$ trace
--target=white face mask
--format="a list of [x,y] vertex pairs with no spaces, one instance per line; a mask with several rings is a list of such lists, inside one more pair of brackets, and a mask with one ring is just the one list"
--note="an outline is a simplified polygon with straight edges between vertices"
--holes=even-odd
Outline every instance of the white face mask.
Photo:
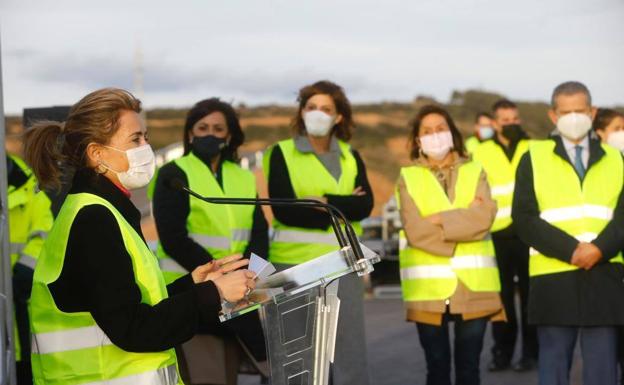
[[120,172],[112,169],[100,161],[103,167],[115,173],[123,187],[129,190],[140,188],[146,186],[152,178],[155,172],[155,157],[152,149],[149,144],[145,144],[145,145],[124,151],[113,147],[107,146],[106,147],[119,152],[124,152],[127,158],[129,166],[128,170],[124,172]]
[[575,141],[585,137],[591,128],[592,122],[591,117],[585,114],[572,112],[559,117],[557,124],[557,128],[561,135],[570,140]]
[[305,127],[308,134],[319,137],[326,136],[330,131],[334,124],[334,117],[323,112],[319,110],[312,110],[314,111],[304,112],[303,117]]
[[614,147],[622,152],[624,152],[624,131],[617,131],[610,134],[607,139],[607,144]]
[[484,140],[486,140],[492,138],[494,135],[494,129],[491,127],[487,126],[485,127],[480,127],[478,130],[479,135],[479,139]]
[[449,152],[454,146],[452,135],[450,131],[444,131],[436,133],[427,135],[420,137],[420,142],[421,148],[424,154],[434,159],[439,160],[443,159]]

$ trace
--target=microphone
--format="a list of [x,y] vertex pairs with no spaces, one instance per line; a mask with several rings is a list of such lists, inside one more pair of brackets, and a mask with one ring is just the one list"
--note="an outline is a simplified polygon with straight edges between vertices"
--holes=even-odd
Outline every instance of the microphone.
[[[251,205],[274,206],[293,206],[315,208],[322,208],[328,213],[334,233],[341,248],[346,246],[350,246],[356,258],[356,262],[364,257],[358,238],[351,224],[340,210],[333,205],[310,199],[276,198],[225,198],[205,197],[187,187],[185,183],[179,178],[173,178],[164,182],[167,187],[177,191],[183,191],[196,198],[209,203],[218,204]],[[345,234],[340,222],[344,225]]]

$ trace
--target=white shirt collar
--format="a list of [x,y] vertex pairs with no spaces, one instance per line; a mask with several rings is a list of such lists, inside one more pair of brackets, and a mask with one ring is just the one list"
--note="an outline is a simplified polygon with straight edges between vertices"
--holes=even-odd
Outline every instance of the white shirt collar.
[[572,154],[575,150],[575,147],[578,145],[582,146],[583,150],[584,151],[589,149],[589,133],[585,136],[581,142],[576,144],[571,141],[562,135],[561,136],[564,146],[567,152],[572,152]]
[[581,152],[581,159],[584,166],[586,168],[588,167],[589,157],[590,152],[589,148],[590,142],[590,137],[591,133],[588,133],[582,141],[577,144],[573,143],[562,135],[560,135],[563,144],[566,152],[571,163],[574,164],[576,156],[576,146],[578,145],[582,147]]

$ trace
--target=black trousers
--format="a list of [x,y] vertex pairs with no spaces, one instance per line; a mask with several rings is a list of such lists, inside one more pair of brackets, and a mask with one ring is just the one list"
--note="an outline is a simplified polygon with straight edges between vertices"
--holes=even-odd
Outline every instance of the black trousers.
[[[469,320],[463,320],[461,315],[451,315],[446,313],[443,318],[442,325],[437,326],[420,323],[416,323],[421,345],[424,349],[427,366],[427,385],[451,385],[452,350],[454,354],[456,385],[480,385],[479,363],[488,319],[484,318]],[[449,335],[450,321],[454,323],[454,346],[451,350],[451,343]]]
[[[537,336],[535,326],[528,325],[528,311],[529,275],[528,271],[529,257],[529,248],[518,237],[500,238],[493,237],[493,240],[500,277],[501,285],[501,296],[508,322],[494,322],[492,326],[494,345],[492,349],[493,354],[511,360],[514,352],[518,331],[518,318],[520,319],[522,346],[522,356],[528,358],[537,358]],[[520,295],[520,318],[516,313],[515,298],[516,288]]]
[[18,334],[15,339],[19,339],[21,350],[21,360],[16,363],[17,385],[32,385],[33,381],[31,362],[30,355],[31,351],[30,336],[30,328],[28,312],[28,303],[31,293],[33,278],[33,270],[19,263],[14,266],[12,282],[14,302],[15,318]]
[[624,327],[620,325],[617,329],[617,359],[620,370],[620,384],[624,385]]

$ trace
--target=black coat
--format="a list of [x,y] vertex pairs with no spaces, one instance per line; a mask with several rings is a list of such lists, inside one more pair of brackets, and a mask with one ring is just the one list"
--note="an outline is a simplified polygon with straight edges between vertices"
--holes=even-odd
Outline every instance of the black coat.
[[[48,286],[56,304],[63,312],[89,312],[100,327],[115,345],[129,352],[155,352],[172,348],[186,341],[207,325],[217,325],[217,314],[221,307],[218,290],[211,281],[195,285],[189,273],[167,286],[170,297],[153,306],[142,303],[140,290],[135,280],[131,258],[126,249],[116,219],[108,209],[100,205],[87,205],[79,211],[71,226],[64,262],[60,277]],[[116,208],[141,237],[140,213],[125,194],[105,177],[89,172],[77,172],[70,193],[90,193],[105,199]]]
[[[529,322],[538,325],[567,326],[595,326],[624,325],[624,265],[617,263],[610,263],[610,259],[617,255],[624,245],[624,194],[621,193],[614,213],[614,217],[592,243],[601,250],[603,257],[599,263],[588,271],[581,269],[565,272],[535,276],[530,279],[529,308]],[[517,172],[512,211],[512,215],[518,235],[526,243],[546,255],[569,263],[578,242],[575,238],[541,219],[533,183],[533,170],[529,152],[522,157]],[[590,138],[590,153],[587,170],[596,165],[605,154],[597,138]],[[550,140],[554,140],[556,144],[554,152],[573,166],[565,150],[561,137],[553,136]],[[566,194],[565,186],[561,186],[560,194]],[[624,184],[623,180],[613,180],[613,183]]]

